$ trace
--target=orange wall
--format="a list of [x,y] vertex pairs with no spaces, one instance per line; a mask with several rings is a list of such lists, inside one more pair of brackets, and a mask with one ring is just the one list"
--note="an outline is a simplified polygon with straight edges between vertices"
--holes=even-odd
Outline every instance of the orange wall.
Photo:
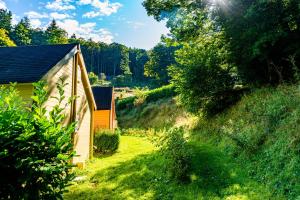
[[100,129],[110,129],[110,110],[98,110],[100,111],[95,111],[94,122],[94,124],[95,130]]

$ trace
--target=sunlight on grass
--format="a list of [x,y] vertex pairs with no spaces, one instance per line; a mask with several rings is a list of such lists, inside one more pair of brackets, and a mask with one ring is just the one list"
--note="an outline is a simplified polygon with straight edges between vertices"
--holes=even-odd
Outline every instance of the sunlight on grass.
[[[145,155],[155,151],[154,147],[146,138],[142,138],[127,136],[122,136],[119,150],[114,155],[110,156],[104,156],[96,158],[89,162],[85,170],[78,170],[77,173],[78,176],[87,176],[87,178],[84,182],[74,183],[69,189],[70,192],[65,195],[64,199],[118,199],[117,195],[111,196],[117,188],[118,187],[118,183],[123,181],[132,175],[131,173],[113,173],[113,174],[105,172],[109,167],[110,170],[118,167],[124,162],[129,161],[137,156],[141,155]],[[134,195],[134,190],[127,189],[127,190],[122,191],[122,197],[129,197]],[[143,195],[150,198],[152,193],[150,191]],[[136,173],[134,169],[132,169],[132,173]],[[141,170],[140,173],[142,174],[144,170]],[[98,192],[91,192],[96,191]]]
[[117,153],[111,156],[96,158],[89,163],[85,170],[78,171],[77,175],[82,177],[86,176],[86,179],[69,187],[69,192],[64,195],[64,199],[69,200],[81,199],[83,200],[120,199],[120,200],[127,199],[132,200],[139,199],[160,199],[164,200],[175,199],[181,200],[208,199],[217,200],[221,199],[238,200],[268,199],[271,195],[264,187],[250,180],[244,175],[242,170],[236,169],[233,164],[226,164],[231,162],[220,152],[209,146],[202,144],[195,146],[195,154],[193,160],[194,170],[196,178],[189,184],[181,184],[169,179],[164,158],[157,152],[154,146],[144,137],[122,136],[120,148]]

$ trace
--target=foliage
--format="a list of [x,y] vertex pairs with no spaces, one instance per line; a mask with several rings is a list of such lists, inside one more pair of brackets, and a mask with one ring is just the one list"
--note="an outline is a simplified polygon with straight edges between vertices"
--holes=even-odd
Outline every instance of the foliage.
[[64,108],[61,104],[65,97],[63,91],[64,84],[58,85],[60,97],[56,97],[59,102],[48,113],[43,105],[48,98],[46,88],[44,82],[40,82],[35,84],[34,96],[32,98],[32,107],[25,109],[25,104],[20,98],[14,86],[6,87],[2,87],[0,91],[0,164],[1,179],[0,181],[0,196],[5,199],[52,199],[61,198],[66,186],[73,177],[71,170],[72,168],[70,161],[73,157],[71,136],[74,131],[74,124],[64,126],[62,125],[65,119],[65,115],[63,114]]
[[120,75],[124,75],[127,76],[132,74],[129,67],[130,63],[129,56],[129,49],[125,46],[117,43],[107,44],[100,42],[101,43],[94,42],[90,40],[88,41],[81,39],[72,38],[68,41],[72,43],[77,43],[81,44],[82,53],[85,58],[85,61],[87,66],[87,70],[96,74],[104,73],[107,77],[108,81]]
[[113,78],[112,83],[114,86],[118,87],[122,87],[130,85],[130,84],[132,81],[132,76],[129,74],[125,75],[119,75]]
[[142,81],[145,79],[144,74],[144,68],[145,64],[149,61],[149,57],[146,50],[142,49],[137,49],[133,48],[135,49],[129,49],[129,56],[130,64],[129,62],[130,71],[132,72],[134,81],[135,80]]
[[31,32],[31,41],[32,45],[43,45],[47,44],[47,41],[46,34],[42,29],[36,28],[38,29],[32,29]]
[[165,85],[169,83],[169,78],[167,68],[171,65],[176,63],[175,60],[175,52],[178,48],[179,47],[172,46],[168,47],[165,43],[160,43],[157,45],[150,51],[149,56],[150,60],[145,64],[145,74],[146,76],[154,78],[157,82],[158,85]]
[[285,199],[294,199],[298,197],[300,191],[299,168],[300,164],[299,153],[299,137],[300,139],[299,114],[300,94],[298,86],[281,86],[278,88],[264,88],[255,90],[252,94],[243,97],[239,103],[231,109],[217,117],[208,120],[202,119],[199,121],[198,128],[194,129],[193,140],[209,143],[217,147],[235,159],[249,176],[270,188],[271,192],[278,195],[283,195]]
[[120,136],[119,131],[105,130],[96,130],[95,136],[94,138],[95,152],[103,154],[112,153],[116,152],[119,147],[120,140]]
[[92,84],[90,85],[95,85],[99,80],[97,75],[92,72],[91,71],[88,75],[90,83]]
[[[142,98],[142,102],[153,102],[158,100],[175,96],[176,94],[175,90],[173,85],[169,85],[147,91],[143,91],[139,90],[139,94],[137,95]],[[137,96],[133,96],[131,97],[125,98],[117,101],[117,109],[123,109],[127,107],[132,107],[137,98]],[[136,105],[140,105],[139,103]]]
[[229,54],[227,46],[224,45],[222,33],[204,36],[194,42],[184,43],[183,47],[176,52],[176,60],[178,64],[173,66],[169,69],[172,80],[171,80],[176,89],[179,94],[180,101],[189,111],[197,113],[201,109],[206,111],[209,114],[214,113],[216,109],[212,106],[208,107],[213,102],[218,101],[225,96],[228,91],[233,89],[234,81],[232,73],[235,68],[228,61]]
[[179,128],[173,128],[175,129],[170,129],[167,133],[161,140],[159,146],[160,146],[160,150],[163,155],[166,159],[167,161],[167,165],[166,167],[169,173],[171,178],[173,178],[178,181],[183,182],[189,181],[189,177],[191,168],[191,153],[189,148],[188,147],[187,142],[184,137],[184,132],[182,128],[178,129]]
[[48,44],[64,44],[68,43],[67,34],[68,33],[64,30],[58,27],[55,20],[52,20],[51,24],[48,27],[45,32],[46,39]]
[[0,29],[3,29],[7,31],[7,33],[10,33],[12,28],[12,15],[11,11],[6,10],[2,9],[0,9]]
[[6,30],[4,29],[0,29],[0,46],[6,46],[4,47],[9,46],[16,46],[14,42],[10,39]]
[[238,68],[239,74],[246,83],[258,83],[262,84],[269,83],[276,84],[293,80],[293,75],[295,72],[294,65],[291,61],[291,57],[295,62],[298,69],[299,67],[300,13],[299,1],[295,0],[279,1],[250,1],[246,2],[242,0],[226,1],[204,1],[200,2],[196,0],[187,1],[177,0],[145,0],[144,5],[147,10],[148,14],[153,16],[158,20],[167,20],[167,26],[171,29],[172,39],[181,42],[188,42],[193,41],[203,34],[202,30],[206,28],[207,22],[215,24],[211,28],[211,32],[216,33],[223,29],[225,40],[229,48],[231,54],[230,59]]
[[147,97],[147,93],[146,93],[148,89],[149,88],[135,88],[133,91],[135,97],[134,101],[134,105],[137,106],[143,104],[145,102]]
[[31,33],[30,22],[28,18],[26,17],[22,19],[21,20],[13,29],[11,36],[12,38],[15,42],[17,46],[31,45]]

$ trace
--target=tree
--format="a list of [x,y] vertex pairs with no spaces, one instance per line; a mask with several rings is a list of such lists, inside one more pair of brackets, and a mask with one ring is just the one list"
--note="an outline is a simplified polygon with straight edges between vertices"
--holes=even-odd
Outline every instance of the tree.
[[12,25],[12,15],[11,11],[6,10],[2,9],[0,9],[0,29],[4,29],[5,30],[9,33],[11,32],[12,27],[11,23]]
[[175,58],[175,51],[180,47],[172,46],[168,47],[165,43],[160,43],[157,45],[150,51],[149,56],[149,60],[145,65],[145,75],[147,76],[155,79],[159,85],[164,85],[169,83],[170,78],[168,74],[168,67],[176,63]]
[[0,29],[0,46],[7,46],[5,47],[10,46],[16,46],[14,42],[10,39],[8,35],[8,31],[4,29]]
[[[279,1],[263,1],[245,2],[240,0],[236,0],[232,6],[233,9],[238,8],[239,12],[234,11],[228,16],[221,7],[217,9],[216,14],[219,18],[218,22],[224,29],[228,41],[230,41],[230,47],[233,57],[233,61],[237,64],[239,72],[246,82],[253,82],[279,84],[285,81],[293,81],[294,73],[299,70],[300,58],[300,10],[299,1],[295,0]],[[295,63],[291,62],[292,59]]]
[[30,45],[32,40],[31,37],[31,33],[30,22],[28,18],[26,17],[22,19],[21,20],[14,28],[11,34],[12,39],[14,40],[18,47],[19,46]]
[[237,65],[239,74],[243,79],[245,83],[258,83],[262,84],[269,83],[276,84],[293,80],[294,73],[299,70],[300,54],[300,9],[298,0],[274,1],[260,1],[256,0],[248,1],[241,0],[225,1],[203,1],[193,0],[189,1],[175,0],[145,0],[144,5],[149,15],[153,15],[158,20],[167,20],[167,24],[170,29],[174,39],[178,41],[185,41],[197,39],[201,34],[201,30],[207,25],[207,20],[214,24],[212,32],[224,31],[225,40],[229,44],[229,48],[231,52],[231,61]]
[[232,64],[228,63],[228,58],[230,55],[228,50],[228,46],[224,45],[222,33],[215,33],[218,35],[206,35],[193,42],[182,43],[183,47],[176,52],[176,58],[177,64],[172,65],[169,69],[171,78],[171,81],[175,87],[179,95],[180,102],[191,112],[196,113],[200,111],[207,115],[211,115],[221,111],[231,103],[226,96],[233,89],[234,83],[233,75],[235,68]]
[[46,37],[47,39],[47,43],[50,44],[64,44],[68,43],[67,32],[64,30],[58,27],[55,20],[52,20],[51,24],[49,26],[45,32]]
[[149,61],[149,57],[146,50],[142,49],[129,49],[129,58],[130,64],[129,62],[130,71],[131,71],[133,75],[133,79],[137,80],[138,81],[143,81],[145,78],[144,74],[144,70],[145,64]]
[[31,44],[34,45],[43,45],[47,44],[47,39],[46,34],[42,29],[36,28],[38,29],[33,29],[31,35],[31,41],[32,39]]

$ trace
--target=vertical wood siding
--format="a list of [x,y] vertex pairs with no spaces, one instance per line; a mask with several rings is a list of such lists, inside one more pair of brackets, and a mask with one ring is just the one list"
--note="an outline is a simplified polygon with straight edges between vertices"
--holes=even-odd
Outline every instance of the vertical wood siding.
[[77,84],[76,115],[77,127],[77,131],[75,137],[75,150],[78,157],[75,157],[73,161],[74,163],[78,163],[83,162],[89,159],[90,147],[91,116],[91,112],[90,108],[88,104],[87,98],[82,81],[82,75],[79,67],[77,67],[77,71],[78,75]]
[[109,110],[97,110],[99,111],[95,111],[94,122],[94,124],[95,130],[100,129],[110,129],[110,115],[111,111]]
[[65,98],[61,106],[63,106],[67,105],[64,110],[65,110],[66,120],[65,119],[65,124],[69,123],[70,119],[71,111],[71,105],[67,103],[69,99],[72,95],[72,73],[73,59],[69,59],[64,66],[61,67],[59,71],[58,70],[55,74],[48,76],[50,77],[46,80],[48,84],[48,88],[49,98],[45,105],[47,110],[50,111],[58,102],[58,100],[52,97],[59,97],[59,92],[57,88],[57,83],[61,83],[61,79],[64,80],[65,85],[64,88],[64,92]]

